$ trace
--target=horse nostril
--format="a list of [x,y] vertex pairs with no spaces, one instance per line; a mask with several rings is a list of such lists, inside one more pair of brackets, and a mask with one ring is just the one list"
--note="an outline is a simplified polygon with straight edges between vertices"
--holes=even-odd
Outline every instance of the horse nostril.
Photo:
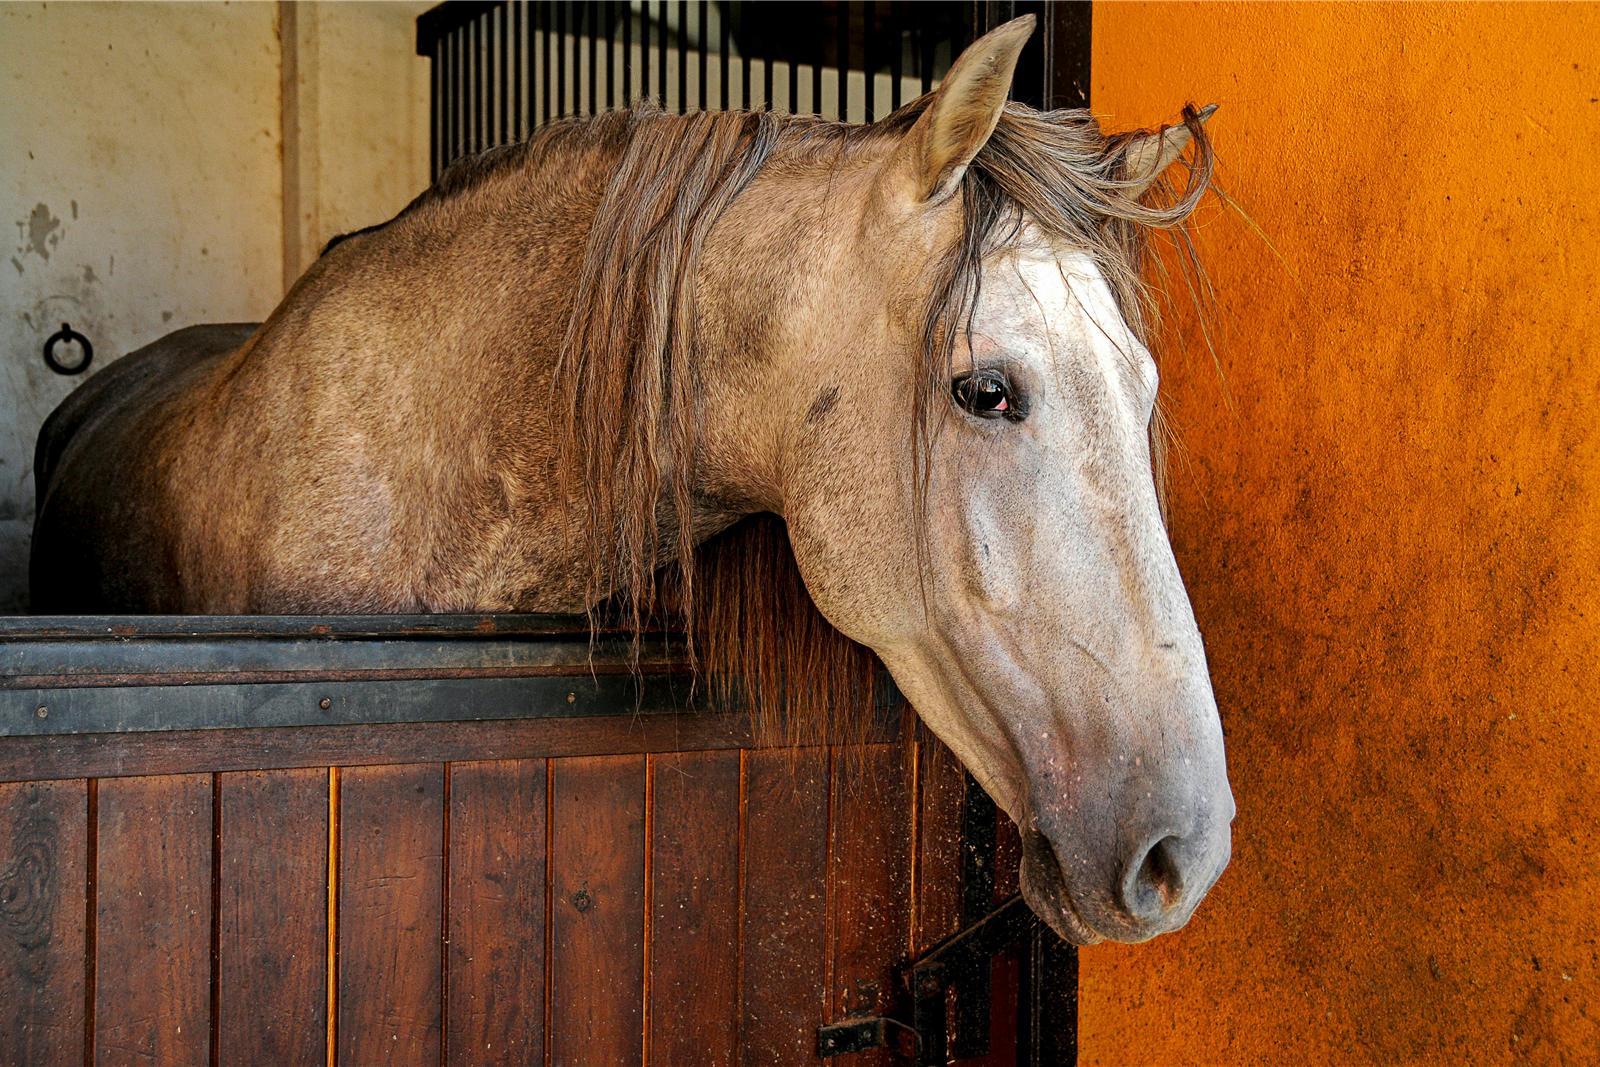
[[1128,903],[1130,912],[1141,918],[1154,917],[1175,907],[1182,897],[1184,887],[1179,855],[1179,838],[1168,836],[1157,841],[1148,851],[1139,865]]

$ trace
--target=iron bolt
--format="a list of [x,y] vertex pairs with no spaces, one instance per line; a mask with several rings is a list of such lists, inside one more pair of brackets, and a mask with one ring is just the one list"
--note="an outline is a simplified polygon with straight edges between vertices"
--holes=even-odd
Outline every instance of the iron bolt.
[[47,717],[48,713],[48,708],[45,706],[41,706],[36,709],[36,716],[42,719]]
[[319,707],[325,710],[331,708],[331,699],[324,697],[319,702]]
[[569,704],[575,703],[576,699],[576,693],[569,692],[566,699]]

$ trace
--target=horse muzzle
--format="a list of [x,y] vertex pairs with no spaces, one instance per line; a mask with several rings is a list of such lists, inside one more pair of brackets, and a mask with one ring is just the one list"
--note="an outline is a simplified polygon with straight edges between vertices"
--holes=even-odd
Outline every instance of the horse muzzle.
[[1107,833],[1097,834],[1062,823],[1070,821],[1029,813],[1022,828],[1021,886],[1029,906],[1063,938],[1080,946],[1102,941],[1139,942],[1183,927],[1226,867],[1231,856],[1231,823],[1235,810],[1231,794],[1224,783],[1216,805],[1189,805],[1186,818],[1124,820]]

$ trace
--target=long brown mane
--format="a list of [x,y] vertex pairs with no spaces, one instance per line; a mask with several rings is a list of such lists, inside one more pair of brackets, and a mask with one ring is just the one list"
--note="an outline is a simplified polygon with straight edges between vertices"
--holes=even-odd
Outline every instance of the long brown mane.
[[[886,139],[904,136],[928,104],[925,98],[870,126],[745,111],[671,116],[645,107],[548,127],[523,145],[492,152],[452,167],[422,200],[445,198],[496,173],[583,146],[604,146],[618,158],[594,217],[555,381],[567,413],[564,469],[586,503],[589,601],[611,600],[637,633],[667,609],[686,622],[691,654],[721,696],[736,685],[765,728],[798,743],[866,727],[872,713],[877,657],[827,624],[804,589],[781,518],[756,515],[698,546],[691,518],[695,487],[690,476],[697,432],[694,278],[705,238],[725,210],[771,161],[794,156],[846,158]],[[1106,138],[1088,111],[1040,112],[1012,103],[963,179],[964,233],[944,257],[926,307],[912,446],[920,489],[956,342],[978,296],[983,258],[1016,239],[1025,220],[1095,257],[1135,335],[1149,345],[1158,319],[1147,274],[1149,233],[1156,228],[1173,229],[1186,249],[1182,227],[1208,186],[1212,168],[1209,142],[1192,108],[1184,112],[1195,146],[1186,187],[1135,200],[1128,177],[1129,135]]]

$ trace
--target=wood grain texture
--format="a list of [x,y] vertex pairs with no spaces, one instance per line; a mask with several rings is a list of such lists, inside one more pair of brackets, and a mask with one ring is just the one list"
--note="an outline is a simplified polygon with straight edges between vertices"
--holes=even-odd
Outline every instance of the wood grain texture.
[[643,1062],[643,1030],[646,761],[643,756],[603,756],[556,761],[552,770],[551,827],[551,927],[552,957],[549,1020],[549,1061],[552,1067],[637,1067]]
[[0,785],[0,1067],[80,1067],[84,1062],[85,897],[87,876],[87,783],[72,781]]
[[738,1031],[739,937],[740,754],[734,750],[655,756],[652,777],[653,808],[651,853],[652,909],[649,994],[649,1063],[661,1067],[727,1067],[734,1062]]
[[743,1067],[783,1067],[824,1062],[816,1056],[816,1027],[823,1021],[826,999],[827,916],[830,759],[826,748],[751,751],[746,755],[744,890],[741,987],[740,1060]]
[[962,822],[964,787],[963,767],[954,755],[940,742],[931,738],[918,746],[919,774],[919,838],[916,913],[916,949],[919,956],[958,931],[961,921]]
[[550,719],[225,729],[20,737],[0,737],[0,782],[327,766],[362,766],[738,748],[753,744],[747,716],[736,712],[675,715],[618,715]]
[[340,772],[340,862],[338,896],[338,1057],[344,1065],[386,1064],[396,1067],[438,1067],[441,1041],[441,967],[444,768],[440,764],[351,768]]
[[115,779],[99,783],[96,889],[95,1063],[103,1067],[205,1067],[210,1057],[213,804],[213,778],[209,774]]
[[279,1067],[309,1067],[326,1063],[328,807],[328,772],[324,769],[237,772],[220,775],[218,970],[218,1051],[222,1067],[250,1067],[267,1063]]
[[[909,962],[911,863],[911,796],[909,766],[911,745],[863,745],[863,751],[835,750],[830,865],[830,909],[832,916],[833,971],[828,1006],[828,1022],[858,1016],[894,1015],[899,997],[898,968]],[[839,1064],[890,1064],[889,1052],[880,1050],[839,1058]]]
[[544,1043],[546,852],[546,760],[521,760],[455,764],[450,768],[448,1014],[447,1063],[461,1067],[488,1067],[542,1062]]
[[998,811],[996,824],[994,901],[996,905],[1008,899],[1020,890],[1020,865],[1022,853],[1020,834],[1015,824],[1004,811]]

